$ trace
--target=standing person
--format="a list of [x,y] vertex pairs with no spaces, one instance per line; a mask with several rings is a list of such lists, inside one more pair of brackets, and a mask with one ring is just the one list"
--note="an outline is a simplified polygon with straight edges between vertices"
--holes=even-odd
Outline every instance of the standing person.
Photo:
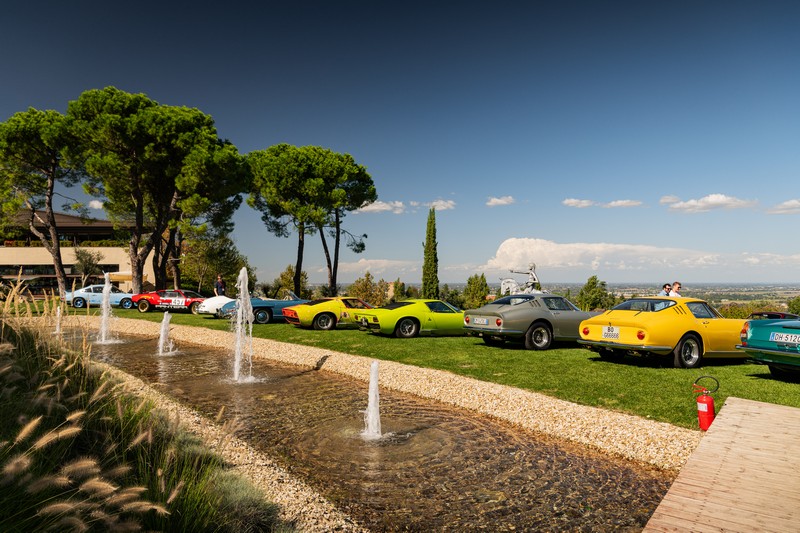
[[658,294],[658,296],[669,296],[672,288],[672,284],[668,283],[666,283]]
[[226,285],[223,279],[221,274],[218,274],[217,279],[214,285],[214,290],[215,296],[226,296]]
[[678,297],[680,297],[681,283],[677,281],[675,281],[672,285],[671,292],[670,290],[669,296]]

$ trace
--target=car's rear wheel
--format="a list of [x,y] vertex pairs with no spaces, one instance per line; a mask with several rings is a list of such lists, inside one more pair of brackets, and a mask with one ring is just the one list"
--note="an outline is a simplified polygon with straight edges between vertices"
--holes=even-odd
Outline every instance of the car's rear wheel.
[[674,354],[674,368],[695,368],[700,366],[702,359],[702,346],[701,342],[695,334],[686,334],[681,339],[673,352]]
[[131,299],[129,298],[123,298],[120,302],[120,307],[124,309],[130,309],[133,307],[133,303]]
[[254,312],[254,321],[259,324],[265,324],[269,323],[272,319],[272,312],[268,309],[256,309]]
[[504,340],[496,337],[487,336],[483,336],[483,340],[486,345],[494,347],[499,347],[503,345],[504,344]]
[[190,309],[191,313],[196,315],[199,314],[199,310],[200,302],[194,302],[190,305]]
[[76,308],[84,308],[86,305],[86,300],[82,298],[74,298],[73,301],[73,306]]
[[330,313],[321,313],[314,318],[313,325],[314,330],[329,330],[333,329],[336,325],[336,319],[334,315]]
[[149,311],[151,307],[150,302],[147,300],[143,299],[138,302],[137,306],[139,311],[143,313]]
[[400,320],[397,324],[395,331],[395,336],[399,338],[411,338],[417,336],[419,332],[419,323],[412,318],[406,317]]
[[534,322],[527,331],[525,337],[525,348],[531,350],[544,350],[548,349],[552,341],[552,333],[549,326],[543,322]]

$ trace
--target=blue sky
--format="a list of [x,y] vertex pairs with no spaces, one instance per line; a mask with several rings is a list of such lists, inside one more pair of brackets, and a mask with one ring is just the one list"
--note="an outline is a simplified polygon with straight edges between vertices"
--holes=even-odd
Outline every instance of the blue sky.
[[[419,282],[428,208],[436,207],[441,282],[461,282],[482,271],[491,282],[534,261],[542,281],[583,282],[592,274],[608,282],[653,282],[680,279],[686,287],[703,282],[795,282],[800,276],[800,246],[792,231],[800,219],[800,63],[799,3],[793,2],[527,2],[441,2],[437,3],[323,2],[272,3],[140,2],[129,4],[48,1],[6,6],[0,22],[3,82],[0,86],[0,121],[29,107],[62,110],[84,90],[112,85],[130,92],[141,92],[164,104],[197,107],[215,119],[219,133],[245,153],[281,142],[321,146],[350,154],[372,174],[380,202],[344,219],[350,232],[369,234],[364,254],[343,253],[339,279],[345,285],[369,270],[379,279]],[[267,233],[257,213],[244,205],[236,215],[235,241],[263,281],[270,281],[295,259],[296,238],[282,239]],[[327,279],[318,237],[309,237],[304,268],[313,282]]]

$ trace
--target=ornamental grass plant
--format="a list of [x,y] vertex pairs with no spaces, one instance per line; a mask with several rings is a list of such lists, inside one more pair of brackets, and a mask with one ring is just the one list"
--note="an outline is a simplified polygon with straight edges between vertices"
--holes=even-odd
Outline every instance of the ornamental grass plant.
[[[205,448],[197,437],[180,429],[179,421],[162,414],[151,403],[123,394],[117,383],[91,365],[91,344],[85,331],[80,336],[80,349],[75,350],[52,333],[49,320],[29,320],[35,312],[23,302],[6,300],[0,325],[0,435],[0,531],[21,531],[268,531],[292,529],[278,521],[276,505],[268,503],[250,483],[228,470],[220,457]],[[39,302],[45,319],[57,308],[57,302]]]

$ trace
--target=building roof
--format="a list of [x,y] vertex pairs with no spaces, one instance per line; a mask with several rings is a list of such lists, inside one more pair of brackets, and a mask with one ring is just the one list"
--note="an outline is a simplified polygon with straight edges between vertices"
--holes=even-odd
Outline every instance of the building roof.
[[[54,212],[56,226],[61,230],[67,231],[72,230],[79,230],[83,232],[90,229],[107,231],[113,229],[114,225],[111,221],[91,218],[81,218],[80,216],[58,212]],[[29,215],[29,212],[23,211],[16,217],[21,228],[26,228]],[[36,211],[37,215],[43,219],[46,217],[44,211]],[[39,223],[35,219],[34,224],[37,227],[44,227]]]

